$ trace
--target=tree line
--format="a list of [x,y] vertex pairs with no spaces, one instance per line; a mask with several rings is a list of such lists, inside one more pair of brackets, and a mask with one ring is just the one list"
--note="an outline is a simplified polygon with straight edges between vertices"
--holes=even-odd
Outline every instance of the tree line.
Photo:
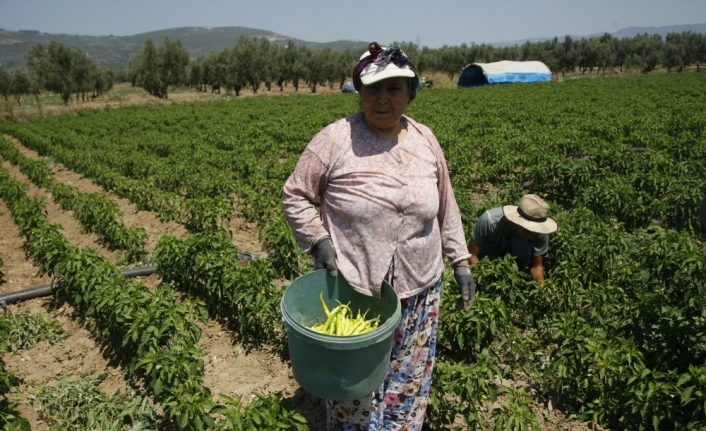
[[9,71],[0,67],[0,92],[6,101],[11,96],[20,104],[23,97],[33,94],[39,102],[38,96],[43,91],[53,92],[59,95],[66,105],[75,93],[77,100],[85,101],[89,95],[95,97],[112,88],[115,77],[115,72],[109,69],[99,67],[82,51],[68,47],[56,41],[52,41],[46,46],[39,44],[33,45],[25,56],[27,68]]
[[[200,91],[226,91],[239,95],[242,88],[247,87],[257,94],[263,84],[269,92],[274,84],[281,91],[289,82],[297,91],[303,82],[315,93],[318,86],[343,87],[361,53],[349,50],[315,49],[295,45],[291,40],[285,47],[261,38],[247,38],[242,35],[234,46],[191,59],[180,40],[165,39],[159,48],[149,38],[131,59],[126,70],[116,71],[99,67],[84,53],[53,41],[47,45],[35,44],[25,56],[27,68],[10,71],[0,68],[0,92],[6,100],[12,95],[20,104],[22,97],[47,91],[59,94],[66,105],[74,94],[77,100],[86,100],[87,96],[96,97],[112,87],[114,82],[128,82],[159,98],[168,98],[169,86],[189,86]],[[503,60],[526,61],[535,60],[544,62],[554,74],[580,73],[584,74],[631,70],[648,73],[661,66],[668,71],[680,72],[693,65],[699,72],[706,61],[706,35],[687,31],[670,33],[664,38],[658,34],[640,34],[632,38],[617,38],[607,33],[599,37],[577,39],[567,36],[546,41],[501,47],[484,44],[464,44],[433,49],[410,42],[392,43],[401,47],[415,63],[420,74],[437,72],[445,74],[452,80],[467,64],[493,62]]]

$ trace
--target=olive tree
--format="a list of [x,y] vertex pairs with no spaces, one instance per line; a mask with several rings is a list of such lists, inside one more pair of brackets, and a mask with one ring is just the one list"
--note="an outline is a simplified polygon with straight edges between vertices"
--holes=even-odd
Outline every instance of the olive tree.
[[6,70],[0,66],[0,91],[6,102],[8,99],[10,94],[11,78],[10,73]]
[[131,82],[135,85],[143,88],[150,94],[162,98],[168,98],[168,86],[173,85],[178,85],[187,83],[187,67],[189,63],[189,55],[179,40],[173,41],[165,37],[163,46],[157,48],[150,38],[146,39],[142,47],[131,60],[128,69]]
[[106,68],[94,68],[91,78],[91,82],[93,83],[92,93],[92,97],[97,97],[101,95],[106,91],[111,89],[115,81],[115,73],[113,70]]
[[180,40],[171,41],[168,37],[164,37],[164,45],[157,50],[158,58],[158,67],[161,81],[164,88],[164,98],[167,98],[167,90],[168,86],[172,86],[185,84],[187,80],[186,68],[189,63],[189,56],[188,52],[183,46]]
[[468,54],[464,55],[467,50],[467,46],[464,42],[460,47],[450,47],[445,45],[440,48],[438,60],[438,66],[440,71],[449,76],[449,79],[453,81],[454,76],[461,71],[466,64],[468,64],[467,57],[468,59]]
[[241,36],[234,51],[238,63],[237,68],[239,77],[243,80],[243,84],[248,84],[256,95],[263,80],[263,60],[257,44],[255,40]]
[[566,35],[558,52],[558,69],[562,75],[573,72],[575,69],[578,59],[578,46],[577,44],[570,35]]
[[150,94],[161,98],[164,97],[164,86],[160,78],[158,64],[157,50],[152,40],[148,38],[144,42],[143,46],[133,58],[134,62],[131,61],[131,67],[134,73],[134,81],[135,85],[144,88]]
[[[284,59],[283,79],[291,81],[296,91],[298,91],[299,84],[299,80],[304,79],[306,72],[306,61],[308,50],[307,48],[302,46],[298,47],[290,40],[283,55]],[[281,86],[283,81],[280,81],[280,88]]]
[[689,41],[690,57],[693,63],[696,63],[697,71],[701,71],[702,64],[706,63],[706,34],[696,33],[690,33],[688,36]]
[[304,62],[305,70],[305,78],[311,88],[311,92],[315,93],[318,85],[325,83],[328,74],[327,67],[328,61],[325,50],[307,50]]
[[339,84],[339,89],[342,89],[347,79],[352,76],[353,69],[357,63],[359,56],[360,55],[348,49],[338,53],[334,66],[336,79]]
[[56,41],[51,41],[46,48],[41,44],[37,44],[31,47],[25,57],[26,62],[30,71],[37,79],[39,86],[47,90],[59,94],[65,105],[70,99],[72,93],[79,90],[77,79],[83,75],[82,68],[89,67],[92,62],[85,54],[80,51],[72,49]]
[[643,73],[647,73],[655,69],[660,63],[664,42],[660,34],[649,35],[646,33],[644,34],[635,36],[633,46],[633,52],[637,57],[642,68]]
[[82,101],[86,101],[86,94],[93,91],[95,74],[98,68],[88,57],[77,53],[74,58],[74,64],[72,68],[72,77],[74,82],[76,95],[76,100],[78,100],[80,95]]
[[271,43],[265,38],[258,39],[256,62],[256,67],[259,67],[261,79],[265,84],[265,88],[269,91],[271,90],[271,83],[275,77],[274,73],[275,69],[275,59],[277,50],[277,46]]
[[31,94],[32,86],[31,81],[27,73],[20,69],[15,69],[11,74],[11,80],[10,91],[19,105],[21,104],[21,100],[23,96]]

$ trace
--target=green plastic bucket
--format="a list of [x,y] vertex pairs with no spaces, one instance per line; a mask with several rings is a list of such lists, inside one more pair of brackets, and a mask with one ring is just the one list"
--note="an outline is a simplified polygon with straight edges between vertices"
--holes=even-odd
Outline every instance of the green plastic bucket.
[[[281,311],[288,338],[290,358],[294,378],[304,390],[321,398],[339,400],[359,398],[370,394],[383,382],[388,371],[394,332],[400,321],[401,315],[400,302],[392,287],[384,281],[380,298],[363,295],[353,290],[343,276],[333,277],[326,270],[319,270],[299,277],[288,286],[281,300]],[[325,321],[326,316],[318,296],[322,293],[329,310],[341,303],[349,303],[354,313],[368,311],[367,317],[372,318],[379,315],[381,320],[377,329],[363,334],[351,336],[333,336],[315,332],[307,328],[320,321]]]

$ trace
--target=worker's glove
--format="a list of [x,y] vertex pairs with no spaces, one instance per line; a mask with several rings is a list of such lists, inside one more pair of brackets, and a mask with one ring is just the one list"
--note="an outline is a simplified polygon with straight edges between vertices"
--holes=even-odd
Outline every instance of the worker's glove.
[[335,259],[337,255],[330,237],[324,237],[313,245],[311,254],[314,258],[314,266],[316,270],[323,269],[329,270],[330,276],[337,277],[338,273]]
[[466,265],[458,265],[454,267],[454,277],[461,290],[461,297],[456,306],[457,310],[463,310],[467,311],[471,309],[475,300],[476,287],[476,283],[472,275],[470,266]]

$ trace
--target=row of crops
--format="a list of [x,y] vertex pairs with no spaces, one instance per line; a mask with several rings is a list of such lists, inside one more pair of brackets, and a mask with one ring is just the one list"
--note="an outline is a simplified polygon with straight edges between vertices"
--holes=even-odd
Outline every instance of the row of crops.
[[[406,112],[432,128],[445,151],[468,235],[477,217],[489,207],[517,202],[527,189],[546,198],[561,229],[550,240],[547,282],[539,286],[517,271],[512,260],[482,261],[475,271],[480,290],[473,310],[463,313],[452,309],[458,294],[451,276],[445,278],[439,355],[427,421],[432,429],[541,428],[531,403],[547,399],[576,419],[615,429],[703,429],[706,425],[706,249],[697,209],[706,192],[706,74],[691,74],[579,80],[569,82],[421,92]],[[103,345],[125,362],[131,378],[142,380],[177,429],[238,428],[222,418],[245,417],[242,405],[214,406],[211,392],[203,386],[203,364],[195,322],[206,317],[229,317],[233,336],[254,345],[287,346],[277,310],[281,291],[272,283],[278,278],[293,278],[311,269],[309,258],[301,254],[281,212],[280,190],[307,142],[323,126],[358,109],[357,100],[346,95],[320,97],[281,97],[84,111],[75,114],[0,123],[0,132],[16,137],[28,148],[85,176],[106,189],[163,218],[183,224],[191,233],[186,241],[166,234],[152,251],[145,250],[141,232],[120,227],[120,213],[86,207],[88,222],[111,244],[122,244],[130,260],[152,256],[164,283],[154,291],[123,280],[114,265],[93,254],[73,248],[42,217],[41,203],[26,197],[8,175],[0,173],[0,195],[9,205],[40,267],[63,283],[59,294],[94,322]],[[236,207],[239,215],[259,225],[269,258],[242,262],[227,229]],[[52,182],[46,169],[21,157],[8,141],[1,142],[0,153],[67,205],[79,205],[83,196]],[[283,407],[274,415],[284,427],[305,427],[293,411]],[[534,392],[526,385],[508,386],[507,381],[529,382]],[[190,300],[175,301],[177,294]]]

